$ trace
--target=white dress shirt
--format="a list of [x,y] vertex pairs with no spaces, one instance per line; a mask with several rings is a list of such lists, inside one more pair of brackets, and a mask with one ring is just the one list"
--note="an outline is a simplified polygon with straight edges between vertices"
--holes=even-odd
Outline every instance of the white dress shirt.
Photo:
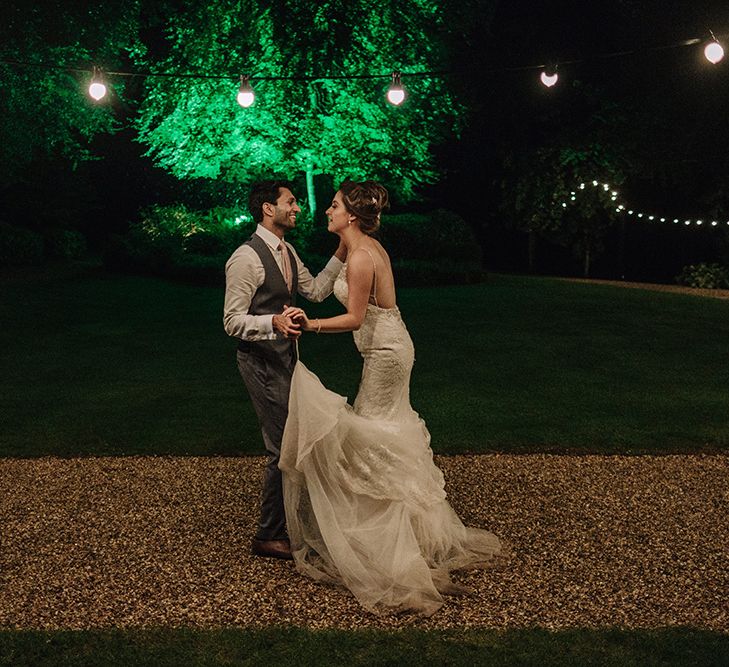
[[[281,335],[273,330],[273,314],[253,315],[247,314],[254,295],[265,279],[265,271],[259,256],[251,246],[243,244],[231,256],[225,265],[226,285],[224,308],[224,328],[228,335],[250,341],[275,339]],[[297,292],[310,301],[319,302],[331,294],[335,280],[344,264],[333,256],[322,271],[315,277],[308,271],[292,246],[285,243],[293,251],[298,279]],[[283,274],[283,262],[282,253],[278,248],[281,242],[277,236],[259,224],[255,232],[266,243]]]

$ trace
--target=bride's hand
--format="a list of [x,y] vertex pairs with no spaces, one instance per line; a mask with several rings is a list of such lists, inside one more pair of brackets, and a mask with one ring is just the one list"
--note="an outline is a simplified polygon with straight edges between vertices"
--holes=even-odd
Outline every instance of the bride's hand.
[[310,322],[304,311],[300,308],[289,306],[283,311],[283,315],[290,318],[294,322],[300,325],[303,331],[310,331]]

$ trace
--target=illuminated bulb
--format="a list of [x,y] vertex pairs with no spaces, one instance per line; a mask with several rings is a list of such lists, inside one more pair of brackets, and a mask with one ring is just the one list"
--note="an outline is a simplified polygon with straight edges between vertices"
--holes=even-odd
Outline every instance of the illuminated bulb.
[[666,222],[666,219],[662,217],[661,219],[660,217],[660,221],[662,222]]
[[712,226],[717,226],[718,223],[716,221],[712,221]]
[[549,88],[553,87],[557,83],[558,79],[558,74],[555,72],[549,74],[544,70],[540,75],[540,79],[543,85]]
[[688,225],[686,226],[690,225],[691,221],[690,220],[686,220],[685,223],[685,225]]
[[390,103],[398,107],[405,99],[405,91],[401,83],[401,76],[399,72],[392,72],[392,82],[387,93],[387,98]]
[[255,94],[250,84],[248,76],[240,75],[241,84],[237,96],[237,101],[239,105],[245,108],[251,107],[255,100]]
[[643,216],[643,213],[639,213],[636,215],[640,218],[644,217]]
[[706,46],[704,50],[704,54],[707,60],[713,64],[716,64],[722,60],[724,56],[724,50],[720,43],[716,40],[711,42]]
[[89,87],[89,94],[93,99],[97,101],[101,99],[105,96],[107,91],[106,87],[103,83],[97,82],[93,82]]
[[697,220],[696,224],[699,225],[703,224],[701,220]]
[[678,219],[674,219],[673,221],[674,223],[678,223],[679,221]]
[[633,210],[629,210],[628,213],[629,215],[633,215],[634,211]]
[[585,187],[585,183],[581,183],[579,187],[579,189],[584,189]]
[[652,215],[648,216],[648,219],[652,221],[653,219],[654,221],[654,217],[655,216]]
[[102,79],[99,69],[94,66],[91,83],[88,90],[90,96],[97,101],[101,100],[107,94],[107,89]]
[[598,186],[598,182],[597,181],[593,181],[592,184],[594,186]]

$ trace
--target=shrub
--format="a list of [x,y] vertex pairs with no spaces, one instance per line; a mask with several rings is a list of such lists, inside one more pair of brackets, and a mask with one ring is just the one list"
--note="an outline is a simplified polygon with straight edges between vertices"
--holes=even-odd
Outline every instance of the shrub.
[[676,278],[679,284],[688,286],[694,288],[719,289],[725,289],[729,288],[729,270],[717,263],[701,263],[699,264],[686,266]]
[[50,230],[45,237],[45,246],[48,257],[70,260],[68,259],[77,259],[83,256],[87,249],[86,238],[80,232],[73,230]]
[[38,264],[42,262],[44,257],[44,244],[42,236],[26,228],[15,227],[5,223],[0,223],[0,266],[17,266]]
[[473,232],[464,219],[452,212],[440,209],[427,214],[404,214],[387,216],[384,220],[380,233],[382,242],[394,260],[429,260],[434,261],[451,260],[456,264],[468,265],[470,270],[481,266],[481,251]]
[[251,233],[251,224],[241,224],[244,220],[239,209],[220,207],[204,212],[189,209],[182,204],[170,206],[153,206],[142,211],[139,223],[131,225],[127,235],[110,237],[103,255],[105,265],[112,269],[172,277],[189,281],[218,284],[224,275],[224,263],[230,255]]
[[[190,210],[183,205],[153,206],[143,211],[140,222],[131,226],[126,237],[111,237],[104,255],[105,264],[111,268],[163,275],[198,282],[219,284],[223,279],[225,262],[230,255],[255,230],[255,224],[237,209],[220,207],[204,212]],[[391,255],[398,285],[425,285],[471,283],[483,279],[480,249],[472,231],[463,219],[450,211],[438,210],[428,214],[406,214],[387,216],[380,233],[383,244]],[[325,264],[336,246],[336,240],[323,229],[302,223],[286,237],[296,248],[304,263],[315,273]]]

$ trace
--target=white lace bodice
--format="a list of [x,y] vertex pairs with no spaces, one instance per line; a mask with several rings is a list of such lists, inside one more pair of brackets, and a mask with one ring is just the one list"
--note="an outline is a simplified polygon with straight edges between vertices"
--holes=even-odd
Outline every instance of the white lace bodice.
[[[365,318],[359,330],[353,332],[354,341],[364,360],[362,379],[354,406],[356,412],[364,416],[389,420],[412,416],[413,412],[409,400],[410,375],[414,361],[414,347],[398,308],[384,308],[368,303]],[[348,298],[347,267],[346,262],[334,284],[334,295],[346,307]]]

